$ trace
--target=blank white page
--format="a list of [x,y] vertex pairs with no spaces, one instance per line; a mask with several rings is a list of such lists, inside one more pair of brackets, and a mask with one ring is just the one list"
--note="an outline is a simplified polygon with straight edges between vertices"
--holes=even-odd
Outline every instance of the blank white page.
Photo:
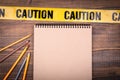
[[48,24],[44,25],[40,24],[36,24],[34,28],[34,80],[92,80],[92,28],[91,26],[87,24],[82,25],[78,24],[77,25],[71,24],[72,25],[62,24]]

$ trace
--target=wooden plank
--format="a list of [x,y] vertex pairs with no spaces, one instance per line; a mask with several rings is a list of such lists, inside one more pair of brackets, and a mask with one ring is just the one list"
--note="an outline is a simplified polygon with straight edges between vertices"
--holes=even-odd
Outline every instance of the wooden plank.
[[[120,24],[107,24],[91,23],[93,26],[93,66],[93,80],[120,80],[120,50],[118,49],[109,49],[103,50],[100,48],[120,48]],[[0,0],[0,5],[4,5],[19,6],[33,6],[44,7],[69,8],[83,8],[102,9],[120,9],[120,1],[110,0],[98,0],[94,1],[88,0],[58,0],[60,1],[53,0],[14,0],[16,1],[8,0]],[[0,27],[0,47],[2,47],[8,43],[9,43],[20,38],[29,33],[33,32],[33,25],[37,23],[55,23],[53,22],[48,22],[30,21],[15,21],[5,20],[1,20]],[[3,77],[12,64],[17,58],[17,55],[18,57],[20,51],[19,51],[7,60],[6,59],[5,63],[0,64],[0,79],[3,78]],[[31,59],[27,77],[27,80],[32,80],[33,78],[33,71],[32,73],[33,67],[33,57]],[[13,71],[15,71],[10,77],[10,79],[13,79],[22,61],[18,64],[18,67]],[[0,53],[0,57],[4,56],[4,54],[6,54],[11,50],[16,47],[17,47],[17,45],[13,47],[6,51],[1,54]],[[30,47],[30,51],[33,51],[33,44],[32,42],[32,46]],[[31,40],[33,43],[33,38],[33,37],[29,39]],[[102,50],[97,50],[100,49]],[[49,1],[49,3],[47,2]],[[57,23],[59,23],[58,21]],[[33,54],[31,55],[33,56]],[[12,61],[11,59],[12,57]],[[8,67],[5,67],[6,66]]]
[[[109,9],[107,8],[112,9],[118,9],[119,8],[120,10],[120,5],[119,7],[120,1],[118,0],[117,1],[111,0],[96,0],[98,1],[92,0],[50,0],[51,1],[48,0],[13,0],[15,1],[11,0],[0,0],[0,5],[6,5],[11,6],[9,5],[14,6],[32,6],[47,7],[58,7],[62,8],[60,7],[64,8],[62,7],[67,8],[105,8]],[[49,3],[47,2],[49,1]]]
[[[28,25],[22,24],[20,23],[19,25],[18,23],[14,24],[9,24],[8,22],[8,25],[6,21],[5,23],[7,24],[2,25],[4,24],[0,24],[0,34],[1,32],[0,39],[0,48],[3,47],[8,44],[15,41],[16,40],[17,40],[23,37],[28,34],[33,33],[33,27],[29,27],[29,23]],[[18,57],[20,54],[20,53],[23,49],[22,47],[22,49],[18,51],[6,60],[4,62],[0,63],[0,79],[4,79],[3,78],[6,74],[12,65]],[[14,79],[16,75],[16,74],[18,71],[21,64],[21,63],[25,57],[26,55],[27,57],[26,53],[20,62],[12,73],[9,77],[9,79]],[[27,77],[26,79],[29,80],[33,80],[31,79],[33,78],[28,76],[32,76],[33,72],[31,71],[33,67],[33,60],[32,60],[33,58],[31,57],[31,60],[30,65],[28,70],[29,74],[28,72]],[[15,45],[9,48],[11,49],[7,51],[8,50],[6,50],[2,52],[1,51],[0,58],[4,56],[10,52],[8,51],[10,51],[19,46],[21,44],[16,44],[18,45]],[[31,41],[31,45],[28,51],[27,50],[27,54],[28,52],[32,52],[33,53],[33,39],[31,36],[31,38],[24,40],[27,41],[25,40],[29,40]],[[33,54],[31,54],[32,57]]]

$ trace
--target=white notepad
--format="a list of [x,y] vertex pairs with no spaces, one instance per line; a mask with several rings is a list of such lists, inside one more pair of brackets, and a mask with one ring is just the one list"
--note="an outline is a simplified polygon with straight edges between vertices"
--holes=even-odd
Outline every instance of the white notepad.
[[78,24],[69,24],[71,25],[65,24],[36,24],[34,28],[34,80],[92,80],[92,28],[91,26],[87,24],[82,25]]

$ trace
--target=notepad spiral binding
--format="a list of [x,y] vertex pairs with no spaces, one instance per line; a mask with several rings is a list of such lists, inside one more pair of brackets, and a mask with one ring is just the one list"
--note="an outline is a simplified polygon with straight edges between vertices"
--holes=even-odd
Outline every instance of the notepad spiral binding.
[[91,28],[91,25],[89,24],[37,24],[36,23],[35,28]]

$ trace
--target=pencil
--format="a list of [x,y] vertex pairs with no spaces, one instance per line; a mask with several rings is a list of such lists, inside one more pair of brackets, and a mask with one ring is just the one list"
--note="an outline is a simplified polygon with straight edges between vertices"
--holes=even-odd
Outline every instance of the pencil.
[[27,60],[26,62],[24,71],[22,80],[25,80],[26,78],[26,76],[29,64],[30,58],[30,53],[28,53]]
[[31,41],[29,39],[28,41],[21,45],[17,48],[12,51],[7,55],[5,56],[1,59],[0,58],[0,63],[7,59],[7,58],[13,54],[20,49],[26,45]]
[[10,47],[26,39],[30,37],[32,34],[30,34],[26,36],[10,44],[0,49],[0,53],[1,52],[4,50],[5,50]]
[[20,67],[20,68],[15,79],[16,80],[18,80],[18,78],[20,75],[20,74],[24,67],[26,62],[26,58],[25,58],[21,66]]
[[18,63],[21,59],[22,57],[25,53],[29,47],[29,44],[28,44],[21,53],[17,59],[12,66],[3,79],[4,80],[6,80],[14,69]]

